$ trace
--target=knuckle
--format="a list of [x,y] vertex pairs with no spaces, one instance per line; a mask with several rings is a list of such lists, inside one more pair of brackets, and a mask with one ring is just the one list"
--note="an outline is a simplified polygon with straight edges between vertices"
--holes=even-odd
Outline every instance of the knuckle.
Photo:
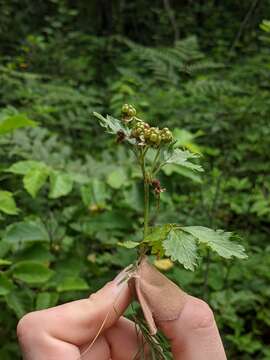
[[36,333],[38,324],[39,324],[39,313],[37,310],[36,312],[32,312],[25,315],[20,319],[17,325],[17,336],[20,341],[23,337],[24,339],[27,337],[32,337],[32,335]]
[[189,305],[187,312],[189,326],[193,329],[210,328],[208,327],[214,326],[213,325],[215,321],[213,312],[209,305],[204,301],[202,300],[193,298]]
[[92,293],[89,297],[90,302],[95,302],[97,298],[97,297],[96,293]]
[[88,299],[91,303],[96,304],[98,304],[103,297],[104,290],[107,289],[108,289],[113,286],[113,281],[109,281],[111,282],[106,283],[106,285],[102,288],[96,292],[89,295]]

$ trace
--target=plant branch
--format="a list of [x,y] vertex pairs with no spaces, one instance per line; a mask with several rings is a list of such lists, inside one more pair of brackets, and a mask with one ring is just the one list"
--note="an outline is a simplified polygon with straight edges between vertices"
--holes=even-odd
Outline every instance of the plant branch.
[[159,147],[156,153],[153,163],[151,168],[150,175],[154,175],[156,172],[154,171],[159,159],[160,155],[160,147]]
[[[221,183],[222,177],[223,174],[221,173],[218,178],[216,184],[215,192],[209,216],[209,226],[211,227],[213,226],[214,216],[219,196]],[[209,273],[210,269],[211,257],[210,251],[211,250],[207,249],[206,262],[206,266],[204,274],[203,292],[203,296],[207,301],[208,299],[208,287]]]
[[145,158],[146,152],[143,152],[141,158],[141,166],[143,178],[144,188],[144,238],[146,237],[148,232],[149,212],[149,181],[147,171],[146,173]]

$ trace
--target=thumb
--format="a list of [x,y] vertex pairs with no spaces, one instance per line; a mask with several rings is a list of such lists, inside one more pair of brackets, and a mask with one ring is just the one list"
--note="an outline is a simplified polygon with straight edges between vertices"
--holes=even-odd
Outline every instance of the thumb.
[[142,307],[146,319],[149,325],[150,330],[153,334],[156,332],[155,325],[157,325],[170,341],[175,360],[225,360],[226,356],[213,314],[210,308],[204,301],[188,295],[155,268],[144,258],[140,263],[135,281],[135,286],[138,299]]
[[186,294],[185,303],[177,319],[170,321],[162,321],[158,322],[158,326],[170,341],[173,354],[175,360],[226,360],[226,356],[220,335],[212,311],[206,302]]
[[38,344],[41,339],[39,338],[43,334],[50,337],[79,346],[93,340],[97,333],[101,330],[111,327],[119,318],[128,306],[131,300],[131,296],[127,282],[125,281],[126,273],[124,269],[113,281],[108,283],[101,289],[89,298],[68,303],[48,309],[30,313],[24,316],[20,321],[17,328],[18,337],[20,341],[25,346],[29,342],[32,347],[35,342],[34,338]]

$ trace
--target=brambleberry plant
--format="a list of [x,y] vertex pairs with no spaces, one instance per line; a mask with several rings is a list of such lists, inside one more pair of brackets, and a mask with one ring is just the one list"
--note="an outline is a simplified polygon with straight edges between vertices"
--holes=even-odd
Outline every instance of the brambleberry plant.
[[[133,152],[137,163],[141,170],[144,188],[144,213],[143,236],[140,242],[128,241],[120,244],[127,248],[138,248],[138,260],[144,256],[150,254],[154,255],[159,259],[165,257],[169,258],[173,261],[178,261],[186,269],[194,271],[198,263],[199,255],[199,250],[204,246],[212,250],[222,257],[228,259],[233,257],[243,259],[247,257],[245,250],[237,241],[238,236],[231,232],[227,232],[223,230],[216,230],[201,226],[184,226],[181,224],[167,223],[169,224],[150,225],[151,213],[154,209],[159,211],[159,201],[161,193],[165,191],[158,178],[158,174],[161,168],[172,164],[180,166],[194,172],[200,172],[204,169],[196,162],[199,155],[178,147],[173,137],[172,131],[167,128],[160,128],[152,126],[147,122],[138,117],[136,109],[131,104],[124,104],[121,111],[122,115],[122,119],[116,119],[109,115],[105,118],[101,114],[93,113],[99,120],[101,125],[107,132],[116,136],[117,143],[125,143]],[[149,204],[154,197],[156,206]],[[150,196],[150,192],[153,192],[155,197]]]

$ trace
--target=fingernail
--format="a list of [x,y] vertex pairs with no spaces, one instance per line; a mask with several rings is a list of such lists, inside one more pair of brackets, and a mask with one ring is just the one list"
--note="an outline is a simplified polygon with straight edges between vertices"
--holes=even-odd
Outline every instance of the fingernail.
[[122,291],[122,289],[128,285],[128,275],[126,271],[126,269],[124,269],[115,277],[113,281],[114,287],[114,292],[118,293]]

